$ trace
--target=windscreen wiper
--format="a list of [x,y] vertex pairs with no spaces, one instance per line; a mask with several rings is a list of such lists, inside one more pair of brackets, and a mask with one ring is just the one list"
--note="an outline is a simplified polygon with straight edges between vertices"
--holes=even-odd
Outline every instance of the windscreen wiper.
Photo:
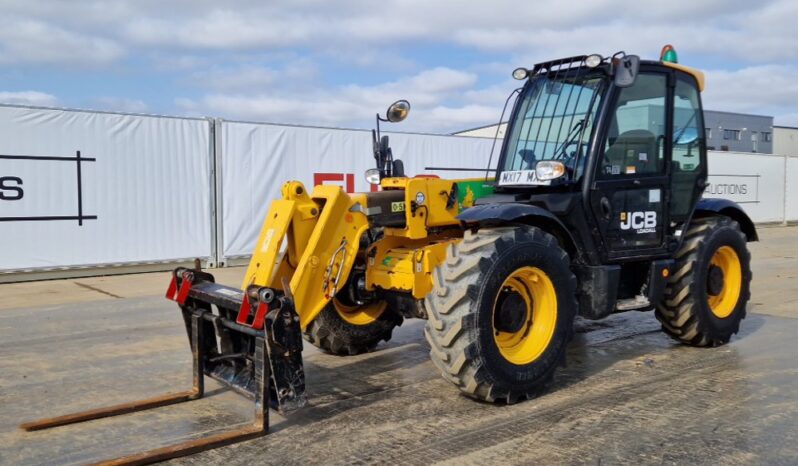
[[562,155],[565,155],[565,149],[569,146],[574,143],[576,139],[581,133],[583,127],[587,119],[580,119],[574,126],[570,132],[567,139],[556,149],[554,153],[556,158],[562,158]]

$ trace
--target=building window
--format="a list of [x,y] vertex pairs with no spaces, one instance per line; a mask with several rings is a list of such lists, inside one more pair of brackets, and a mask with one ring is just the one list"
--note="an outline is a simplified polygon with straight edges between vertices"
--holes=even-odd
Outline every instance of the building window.
[[762,132],[762,142],[771,142],[772,140],[772,133],[770,132]]
[[711,128],[705,128],[705,133],[707,141],[708,140],[712,138],[712,132]]
[[741,136],[741,132],[740,130],[728,129],[724,129],[723,132],[723,139],[726,140],[737,140],[739,141]]

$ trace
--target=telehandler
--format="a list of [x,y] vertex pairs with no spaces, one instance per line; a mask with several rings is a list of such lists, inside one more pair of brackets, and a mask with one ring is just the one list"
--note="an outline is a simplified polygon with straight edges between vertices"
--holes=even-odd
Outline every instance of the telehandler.
[[430,175],[406,176],[401,161],[394,159],[387,138],[379,134],[379,121],[399,122],[409,114],[408,101],[392,104],[385,118],[379,116],[374,134],[375,167],[365,175],[380,191],[347,195],[339,186],[316,186],[310,191],[297,180],[282,185],[282,198],[271,203],[241,289],[215,283],[213,275],[198,269],[176,268],[166,296],[179,303],[194,357],[193,390],[22,425],[30,431],[201,398],[204,375],[255,400],[255,422],[251,427],[113,460],[113,464],[141,464],[183,455],[265,434],[269,408],[286,412],[306,405],[302,339],[334,355],[353,355],[375,349],[406,318],[425,318],[430,357],[445,379],[465,395],[490,402],[510,403],[540,395],[563,361],[576,318],[599,319],[616,312],[653,309],[664,332],[684,344],[709,347],[726,343],[737,332],[749,299],[750,257],[746,241],[757,241],[754,224],[734,201],[701,198],[707,184],[707,155],[700,93],[705,85],[702,72],[677,64],[675,50],[667,46],[657,62],[619,52],[609,58],[589,54],[539,63],[512,73],[519,81],[494,175],[455,181]]

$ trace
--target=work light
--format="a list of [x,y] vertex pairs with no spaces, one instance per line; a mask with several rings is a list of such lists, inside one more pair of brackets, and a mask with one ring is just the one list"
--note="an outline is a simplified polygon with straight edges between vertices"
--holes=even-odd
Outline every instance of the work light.
[[602,55],[596,54],[592,54],[588,56],[587,56],[585,60],[585,65],[590,68],[594,68],[598,66],[602,63],[603,59]]
[[516,68],[512,73],[512,77],[517,80],[521,80],[525,79],[528,75],[528,70],[524,68]]

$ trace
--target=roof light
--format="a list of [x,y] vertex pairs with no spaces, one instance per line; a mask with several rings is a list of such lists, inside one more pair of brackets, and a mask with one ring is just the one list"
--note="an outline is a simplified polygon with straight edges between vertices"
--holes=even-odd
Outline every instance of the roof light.
[[602,63],[603,59],[602,55],[596,54],[591,54],[585,58],[585,65],[590,68],[594,68],[598,66]]
[[672,45],[668,44],[663,47],[661,51],[660,60],[663,62],[678,63],[678,57],[676,52]]
[[525,68],[516,68],[512,73],[512,77],[517,80],[521,80],[525,79],[528,75],[528,70]]

